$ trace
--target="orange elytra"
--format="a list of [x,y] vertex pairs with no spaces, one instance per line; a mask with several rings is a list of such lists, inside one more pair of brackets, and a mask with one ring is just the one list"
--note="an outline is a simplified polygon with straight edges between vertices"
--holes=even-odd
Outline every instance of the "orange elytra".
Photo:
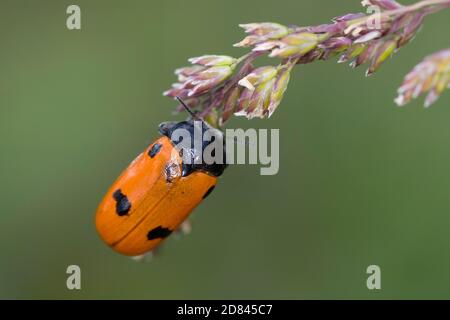
[[194,157],[212,142],[203,140],[203,133],[207,130],[213,130],[219,136],[223,136],[220,130],[212,128],[205,122],[201,120],[202,141],[197,145],[193,138],[191,144],[180,147],[179,141],[172,140],[177,129],[185,129],[194,138],[195,131],[200,129],[195,124],[196,120],[192,119],[187,121],[162,123],[158,129],[162,135],[134,160],[112,185],[104,197],[97,210],[95,221],[97,230],[101,238],[116,251],[124,255],[135,256],[145,253],[155,248],[168,236],[179,227],[192,211],[214,188],[217,182],[217,177],[221,175],[226,167],[225,162],[208,164],[191,161],[186,161],[184,154]]

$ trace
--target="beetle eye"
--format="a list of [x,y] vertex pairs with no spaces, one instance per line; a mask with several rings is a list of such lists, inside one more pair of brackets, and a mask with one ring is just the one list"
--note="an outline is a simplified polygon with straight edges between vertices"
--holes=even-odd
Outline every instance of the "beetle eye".
[[174,126],[175,122],[163,122],[159,125],[158,130],[161,135],[166,135],[166,137],[169,133],[171,128]]

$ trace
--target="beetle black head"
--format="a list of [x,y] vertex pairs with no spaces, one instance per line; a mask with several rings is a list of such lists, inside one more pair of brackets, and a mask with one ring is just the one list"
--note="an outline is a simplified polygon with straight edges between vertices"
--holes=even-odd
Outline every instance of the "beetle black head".
[[[198,117],[179,99],[180,101],[192,117],[190,120],[178,122],[164,122],[159,125],[159,132],[163,135],[167,136],[178,150],[183,159],[183,170],[182,175],[186,176],[195,171],[202,171],[214,176],[220,176],[227,166],[226,162],[225,143],[223,132],[218,129],[214,128]],[[213,152],[214,161],[205,161],[205,149],[213,143],[215,147]],[[216,158],[214,153],[220,147],[222,152]],[[185,140],[183,137],[190,138]]]

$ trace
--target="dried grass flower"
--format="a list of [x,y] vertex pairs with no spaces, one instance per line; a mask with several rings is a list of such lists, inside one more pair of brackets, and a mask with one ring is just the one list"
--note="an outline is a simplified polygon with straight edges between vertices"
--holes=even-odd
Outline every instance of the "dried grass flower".
[[[359,13],[350,13],[333,18],[331,23],[314,26],[286,26],[271,22],[240,24],[247,36],[234,46],[249,48],[250,52],[239,58],[222,55],[206,55],[189,59],[191,66],[180,68],[175,71],[179,81],[163,94],[172,98],[180,97],[203,117],[213,119],[213,125],[222,126],[232,115],[259,118],[270,117],[280,104],[286,89],[294,66],[337,57],[339,63],[348,62],[353,68],[367,63],[367,76],[376,72],[385,61],[397,51],[412,40],[422,25],[426,16],[450,6],[450,0],[423,0],[408,6],[404,6],[393,0],[364,0],[361,5],[377,11],[373,14]],[[400,106],[424,92],[429,92],[426,102],[427,106],[435,101],[449,83],[449,50],[444,50],[427,58],[406,77],[405,82],[399,90],[399,97],[395,100]],[[252,61],[263,55],[279,59],[279,64],[255,68]]]
[[439,97],[443,93],[445,89],[450,88],[450,47],[433,54],[425,58],[422,62],[415,66],[411,72],[407,74],[402,85],[398,90],[398,96],[394,101],[400,106],[402,106],[421,95],[428,92],[427,97],[426,95],[424,106],[427,107],[431,106]]

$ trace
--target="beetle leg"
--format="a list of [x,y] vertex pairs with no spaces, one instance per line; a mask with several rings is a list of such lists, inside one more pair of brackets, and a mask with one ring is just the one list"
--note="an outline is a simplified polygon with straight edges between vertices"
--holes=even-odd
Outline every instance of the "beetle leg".
[[[142,262],[146,263],[151,261],[156,258],[160,255],[162,250],[160,250],[164,247],[164,243],[163,243],[159,245],[159,246],[152,250],[148,252],[141,255],[131,257],[134,261],[138,262]],[[176,238],[180,238],[181,236],[189,234],[191,232],[192,226],[189,220],[185,220],[175,231],[174,233]]]
[[190,221],[189,220],[185,220],[185,221],[181,223],[181,224],[175,232],[176,236],[178,237],[184,235],[189,235],[192,229],[192,225]]
[[160,250],[163,246],[161,245],[148,252],[141,255],[131,257],[131,259],[132,259],[137,262],[147,263],[153,261],[151,260],[158,258],[156,257],[160,255],[161,250]]

